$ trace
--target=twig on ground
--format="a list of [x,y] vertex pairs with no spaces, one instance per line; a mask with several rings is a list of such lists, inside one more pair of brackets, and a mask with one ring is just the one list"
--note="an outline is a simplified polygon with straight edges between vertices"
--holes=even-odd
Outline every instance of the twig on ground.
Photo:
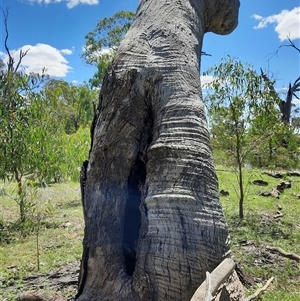
[[279,253],[283,256],[296,261],[299,262],[300,260],[300,256],[298,254],[286,252],[282,249],[279,247],[273,247],[267,246],[266,249],[271,251],[275,251]]
[[248,301],[256,299],[259,295],[267,290],[271,283],[274,279],[274,277],[271,277],[263,287],[259,289],[252,295],[248,296],[245,300],[246,301]]

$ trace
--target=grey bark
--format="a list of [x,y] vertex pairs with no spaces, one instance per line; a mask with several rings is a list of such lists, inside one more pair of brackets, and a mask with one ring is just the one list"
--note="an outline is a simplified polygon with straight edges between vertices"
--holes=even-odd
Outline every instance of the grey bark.
[[[217,266],[210,275],[210,286],[209,293],[213,296],[216,294],[219,288],[233,272],[235,267],[235,263],[232,259],[226,258]],[[207,295],[207,283],[208,279],[205,280],[199,287],[194,294],[191,299],[191,301],[200,301],[204,300]]]
[[217,179],[214,168],[203,104],[201,100],[199,70],[203,33],[210,31],[221,34],[228,34],[236,27],[239,4],[238,0],[183,0],[179,1],[161,0],[142,0],[139,5],[136,19],[119,48],[116,57],[103,82],[99,103],[92,130],[92,143],[83,194],[85,225],[84,247],[77,300],[131,300],[135,301],[150,300],[189,300],[198,286],[205,278],[205,271],[211,271],[226,257],[230,255],[228,230],[219,201]]
[[279,110],[280,108],[281,117],[281,121],[285,123],[286,124],[290,124],[291,120],[291,116],[293,103],[292,104],[293,97],[299,99],[298,95],[296,93],[300,91],[300,78],[299,76],[293,84],[293,86],[290,82],[287,92],[285,99],[286,100],[281,100],[281,99],[275,89],[273,83],[269,78],[267,74],[263,72],[262,68],[261,71],[261,75],[267,87],[272,91],[274,98],[274,99],[278,104]]
[[[286,100],[281,100],[273,85],[273,84],[269,79],[266,73],[264,73],[261,68],[261,73],[264,80],[267,86],[274,93],[275,99],[279,101],[279,106],[281,114],[281,120],[287,124],[290,124],[291,120],[292,107],[293,105],[292,103],[293,97],[299,99],[299,96],[296,94],[300,92],[300,77],[297,78],[293,84],[293,86],[290,82],[287,92],[285,99]],[[296,51],[300,53],[300,50],[295,44],[288,36],[287,38],[290,44],[285,45],[281,45],[276,52],[276,54],[279,52],[280,48],[285,47],[291,47],[295,49]]]

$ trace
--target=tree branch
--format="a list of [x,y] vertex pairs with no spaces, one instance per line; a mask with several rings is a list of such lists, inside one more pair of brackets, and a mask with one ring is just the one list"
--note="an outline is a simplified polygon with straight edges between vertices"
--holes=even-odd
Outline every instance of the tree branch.
[[279,247],[273,247],[267,246],[266,249],[272,251],[278,252],[279,253],[283,256],[290,259],[294,260],[298,262],[300,262],[300,256],[296,254],[292,253],[286,252],[282,249]]
[[279,97],[274,87],[273,83],[269,78],[267,74],[261,69],[263,68],[260,68],[261,74],[262,77],[268,88],[279,98]]
[[287,38],[290,44],[284,45],[280,45],[277,51],[276,50],[276,54],[279,52],[280,48],[285,47],[291,47],[293,48],[300,53],[300,50],[290,38],[288,35]]
[[24,53],[22,50],[22,48],[19,53],[19,60],[16,67],[14,71],[15,74],[19,68],[20,64],[21,64],[22,60],[27,54],[29,50],[28,48]]
[[[207,297],[209,301],[209,294],[214,295],[217,291],[221,284],[223,284],[233,271],[235,267],[235,263],[232,259],[228,258],[226,258],[218,266],[214,269],[210,275],[206,275],[207,277],[206,279],[196,291],[192,297],[190,301],[201,301],[206,300],[205,298]],[[207,288],[209,288],[210,294],[208,292]],[[209,281],[209,283],[206,282]]]
[[8,71],[14,72],[13,71],[14,60],[13,57],[11,55],[8,45],[9,32],[8,31],[8,20],[9,8],[5,9],[7,10],[5,12],[1,6],[1,10],[3,14],[4,21],[5,33],[6,33],[5,37],[4,46],[7,54],[9,58],[7,65],[8,65]]
[[5,31],[5,37],[4,46],[7,54],[9,58],[8,61],[7,65],[8,67],[8,72],[17,73],[23,58],[26,56],[29,50],[29,49],[24,52],[21,50],[20,49],[19,55],[19,59],[17,64],[15,68],[14,69],[15,60],[11,54],[11,53],[8,46],[9,31],[8,30],[8,24],[9,8],[5,9],[7,10],[5,12],[1,6],[1,10],[3,14]]
[[265,287],[263,287],[259,289],[252,295],[248,296],[245,300],[245,301],[249,301],[257,298],[259,295],[267,290],[271,283],[274,279],[274,277],[271,277],[264,286]]
[[[290,103],[292,99],[292,96],[297,97],[295,98],[299,99],[299,96],[295,93],[300,91],[300,77],[298,77],[293,84],[293,85],[290,84],[286,98],[286,104],[288,104],[287,109],[288,110],[290,110]],[[295,44],[290,38],[288,35],[287,38],[290,44],[280,45],[274,55],[277,55],[279,51],[282,47],[291,47],[293,48],[300,53],[300,48],[298,48]],[[272,91],[278,96],[271,81],[269,79],[266,73],[263,72],[261,68],[261,74],[265,82]],[[281,111],[285,114],[289,112],[283,112],[281,107],[280,106]]]

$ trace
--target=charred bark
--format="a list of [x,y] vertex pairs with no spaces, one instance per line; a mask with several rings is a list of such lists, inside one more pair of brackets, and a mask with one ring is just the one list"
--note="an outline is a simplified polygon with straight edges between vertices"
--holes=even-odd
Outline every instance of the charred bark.
[[208,30],[224,34],[234,29],[237,21],[238,1],[232,0],[199,1],[187,0],[176,3],[154,0],[141,0],[136,19],[119,48],[115,60],[104,78],[97,111],[92,128],[92,144],[86,174],[86,183],[84,187],[84,207],[85,225],[84,248],[77,300],[130,300],[134,301],[151,300],[189,300],[199,285],[205,278],[205,272],[213,270],[230,252],[227,225],[219,202],[217,178],[214,169],[208,131],[200,91],[199,67],[203,34]]

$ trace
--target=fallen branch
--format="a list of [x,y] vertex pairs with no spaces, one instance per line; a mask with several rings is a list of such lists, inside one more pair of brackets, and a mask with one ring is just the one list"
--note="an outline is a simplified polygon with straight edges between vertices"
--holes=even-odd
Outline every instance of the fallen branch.
[[248,301],[252,300],[256,298],[261,294],[267,290],[271,283],[274,279],[274,277],[271,277],[263,287],[257,290],[254,294],[247,297],[244,301]]
[[211,273],[206,275],[207,276],[207,280],[203,282],[192,297],[190,301],[201,301],[206,300],[207,297],[208,301],[210,295],[214,296],[218,290],[218,289],[227,279],[231,274],[233,271],[235,267],[235,263],[232,259],[228,258],[226,258],[218,265]]
[[266,249],[273,251],[275,251],[279,253],[283,256],[296,261],[299,262],[300,260],[300,256],[294,253],[290,253],[286,252],[282,249],[279,247],[273,247],[267,246]]

